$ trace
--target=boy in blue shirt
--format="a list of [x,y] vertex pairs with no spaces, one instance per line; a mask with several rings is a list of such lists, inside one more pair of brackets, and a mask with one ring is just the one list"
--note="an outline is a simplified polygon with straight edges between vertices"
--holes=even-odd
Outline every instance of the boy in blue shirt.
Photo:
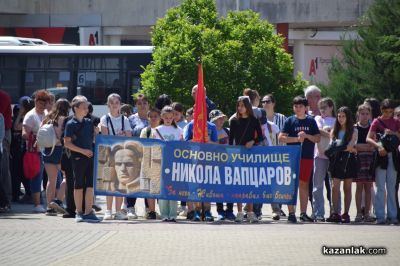
[[[301,209],[300,220],[304,222],[313,222],[313,219],[309,217],[306,213],[308,201],[310,176],[313,169],[313,163],[315,143],[320,142],[320,133],[315,120],[306,113],[308,104],[307,100],[302,96],[296,96],[293,101],[293,110],[295,114],[287,118],[284,124],[284,127],[279,135],[279,141],[288,145],[301,145],[302,149],[300,167],[299,187],[300,209]],[[288,221],[293,223],[297,222],[295,214],[295,206],[288,205],[289,213]]]

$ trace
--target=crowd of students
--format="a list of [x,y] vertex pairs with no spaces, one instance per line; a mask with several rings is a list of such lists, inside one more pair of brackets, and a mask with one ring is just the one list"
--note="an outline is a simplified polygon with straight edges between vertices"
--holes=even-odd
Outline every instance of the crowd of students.
[[[345,106],[336,109],[334,101],[330,98],[321,98],[321,91],[315,86],[309,86],[303,95],[293,98],[293,115],[288,116],[275,112],[276,98],[270,93],[261,98],[257,91],[247,88],[237,100],[236,107],[230,119],[206,96],[206,101],[209,120],[207,124],[210,143],[222,145],[241,145],[250,150],[255,145],[273,146],[280,145],[301,145],[301,155],[299,185],[300,221],[305,222],[322,222],[347,223],[351,221],[384,224],[398,224],[399,209],[398,196],[400,165],[399,149],[400,129],[400,107],[395,107],[389,98],[380,103],[374,98],[365,99],[364,103],[357,107],[357,112],[353,115],[350,108]],[[10,97],[0,89],[0,159],[2,163],[0,185],[0,212],[10,212],[12,202],[33,203],[33,211],[51,216],[61,213],[64,218],[75,218],[76,222],[98,222],[102,220],[95,213],[101,210],[95,203],[93,187],[93,147],[96,134],[159,139],[165,141],[190,141],[193,136],[193,107],[185,111],[181,103],[172,101],[167,94],[161,95],[152,107],[147,96],[140,94],[134,98],[135,107],[122,103],[119,94],[110,94],[107,99],[108,113],[99,118],[92,115],[93,108],[84,96],[78,95],[71,102],[62,98],[55,101],[55,97],[46,90],[37,90],[32,97],[22,97],[12,111]],[[216,202],[217,213],[212,215],[211,204],[206,202],[179,202],[168,200],[145,199],[146,219],[158,219],[176,223],[178,215],[194,221],[226,220],[255,223],[262,218],[262,204],[249,204],[236,203],[238,212],[234,212],[234,203]],[[103,220],[128,220],[137,219],[136,208],[136,198],[128,198],[107,196]],[[37,149],[35,139],[40,127],[50,123],[55,128],[57,141],[54,148],[47,148],[40,154]],[[21,168],[26,151],[37,151],[40,156],[40,170],[36,176],[27,179]],[[273,221],[287,215],[280,204],[271,204]],[[288,206],[287,222],[296,223],[295,206]],[[121,151],[119,162],[134,172],[133,162],[127,161]],[[357,212],[352,218],[349,213],[350,205],[355,201]],[[47,208],[43,208],[42,190],[46,190]],[[330,208],[325,211],[324,189]],[[356,183],[355,200],[352,196],[353,183]],[[195,85],[191,90],[194,99],[197,89]],[[309,200],[311,204],[312,213],[307,214]],[[160,213],[156,213],[156,202]]]

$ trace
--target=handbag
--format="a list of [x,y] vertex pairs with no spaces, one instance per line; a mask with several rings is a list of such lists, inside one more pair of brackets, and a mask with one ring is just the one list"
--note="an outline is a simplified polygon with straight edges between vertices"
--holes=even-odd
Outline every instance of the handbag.
[[[383,146],[387,152],[395,152],[400,144],[400,140],[399,139],[396,135],[386,134],[380,134],[380,140]],[[384,122],[380,119],[378,117],[378,120],[385,129],[388,128]]]
[[27,149],[23,157],[23,172],[25,177],[30,180],[34,178],[40,174],[40,165],[41,161],[40,156],[35,147],[34,146],[35,138],[32,132],[28,137],[28,140]]
[[357,154],[348,152],[341,151],[336,154],[332,161],[330,161],[328,169],[332,174],[338,174],[342,176],[351,177],[356,177],[357,174],[360,168],[360,160]]
[[347,145],[345,145],[340,141],[342,140],[335,140],[331,142],[328,147],[325,151],[324,153],[328,158],[331,161],[336,157],[339,152],[344,151],[347,147]]

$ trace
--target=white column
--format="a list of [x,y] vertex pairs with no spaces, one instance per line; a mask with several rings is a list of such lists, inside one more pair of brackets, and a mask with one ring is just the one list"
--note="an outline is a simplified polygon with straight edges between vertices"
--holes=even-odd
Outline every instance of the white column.
[[[294,75],[298,75],[296,74],[300,71],[301,72],[305,71],[305,54],[304,41],[302,40],[298,40],[294,41],[294,48],[293,52],[294,60]],[[304,78],[304,72],[302,77]]]

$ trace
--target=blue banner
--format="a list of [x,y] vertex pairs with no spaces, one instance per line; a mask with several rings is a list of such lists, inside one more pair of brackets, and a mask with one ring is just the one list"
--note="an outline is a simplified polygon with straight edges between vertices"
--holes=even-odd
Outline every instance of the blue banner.
[[107,195],[165,199],[183,201],[234,202],[296,204],[301,151],[301,147],[297,145],[268,147],[262,146],[256,146],[250,149],[239,146],[222,145],[177,141],[164,142],[160,140],[97,135],[96,140],[94,173],[95,194],[100,195]]

